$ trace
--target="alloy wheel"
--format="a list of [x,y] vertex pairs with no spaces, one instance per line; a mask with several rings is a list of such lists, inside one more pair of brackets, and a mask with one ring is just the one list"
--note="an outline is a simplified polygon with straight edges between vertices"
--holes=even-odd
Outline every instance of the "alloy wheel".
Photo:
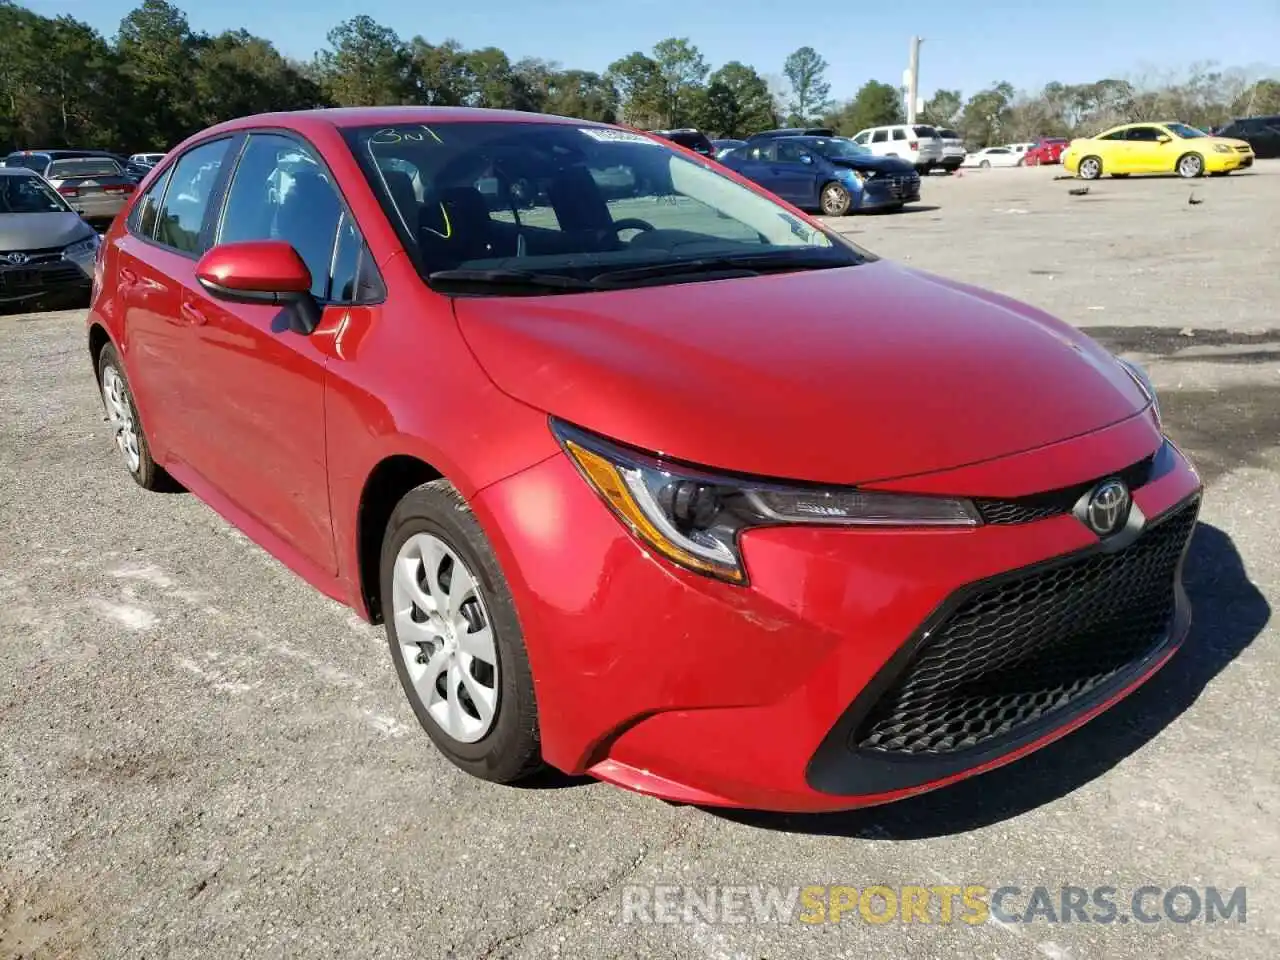
[[123,379],[115,367],[109,364],[103,367],[102,378],[102,389],[107,415],[115,434],[116,443],[129,470],[134,473],[138,471],[141,459],[136,422],[133,413],[132,405]]
[[392,602],[396,636],[413,689],[427,713],[446,735],[461,743],[476,743],[492,729],[498,710],[499,668],[493,628],[475,575],[453,549],[433,534],[417,533],[402,545],[396,557],[392,582]]

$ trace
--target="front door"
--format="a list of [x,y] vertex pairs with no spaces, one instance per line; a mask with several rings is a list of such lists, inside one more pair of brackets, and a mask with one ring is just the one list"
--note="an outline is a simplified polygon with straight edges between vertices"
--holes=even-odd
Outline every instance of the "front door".
[[[193,321],[193,359],[209,401],[204,422],[210,475],[225,496],[307,560],[330,574],[336,571],[329,502],[325,431],[326,354],[321,339],[291,332],[281,307],[220,301],[198,287],[189,292],[186,308]],[[239,158],[215,232],[215,243],[273,239],[291,243],[312,273],[312,293],[323,306],[322,329],[338,325],[348,308],[330,294],[330,272],[343,206],[329,174],[308,145],[278,133],[250,133]]]

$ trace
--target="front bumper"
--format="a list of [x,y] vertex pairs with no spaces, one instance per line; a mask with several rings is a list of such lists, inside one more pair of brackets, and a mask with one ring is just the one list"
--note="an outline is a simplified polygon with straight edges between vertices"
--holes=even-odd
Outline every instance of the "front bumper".
[[53,251],[31,251],[26,254],[28,259],[22,264],[7,264],[0,253],[0,303],[13,303],[40,299],[52,296],[75,296],[87,293],[92,285],[93,254],[81,260],[65,259],[60,248]]
[[920,197],[921,181],[920,175],[913,171],[909,173],[893,174],[882,174],[862,182],[861,197],[856,209],[866,211],[900,206],[905,203],[918,201]]
[[1243,153],[1238,151],[1231,153],[1222,153],[1214,151],[1204,153],[1206,172],[1214,173],[1234,171],[1251,167],[1254,160],[1253,152]]
[[[919,793],[1007,762],[1078,727],[1147,678],[1180,644],[1189,619],[1177,569],[1167,579],[1176,601],[1167,624],[1141,653],[1067,703],[965,749],[916,757],[866,756],[856,735],[922,651],[918,644],[969,596],[995,579],[1034,573],[1044,564],[1069,564],[1100,548],[1098,539],[1073,515],[952,530],[779,528],[752,530],[742,540],[751,586],[737,587],[687,573],[647,554],[590,491],[566,458],[558,456],[481,492],[473,507],[491,537],[515,598],[535,679],[545,758],[553,765],[676,801],[794,811],[838,810],[876,804]],[[1136,417],[1101,431],[1012,458],[932,476],[923,491],[949,483],[958,494],[1016,497],[1104,476],[1148,456],[1161,442],[1147,417]],[[1160,470],[1134,491],[1134,502],[1146,518],[1166,518],[1180,504],[1194,510],[1201,482],[1188,461],[1169,444]]]

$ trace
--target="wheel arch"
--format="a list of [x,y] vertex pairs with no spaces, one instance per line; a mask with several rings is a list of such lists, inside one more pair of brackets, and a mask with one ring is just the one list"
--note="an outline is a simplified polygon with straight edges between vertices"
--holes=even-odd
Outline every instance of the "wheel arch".
[[412,454],[397,453],[386,456],[373,467],[362,486],[356,516],[356,556],[359,597],[370,622],[375,624],[382,623],[380,585],[380,564],[382,545],[388,522],[397,505],[409,491],[421,485],[444,477],[444,473],[434,465]]
[[88,333],[88,346],[95,379],[97,379],[100,358],[103,350],[112,340],[104,325],[94,320],[90,325]]

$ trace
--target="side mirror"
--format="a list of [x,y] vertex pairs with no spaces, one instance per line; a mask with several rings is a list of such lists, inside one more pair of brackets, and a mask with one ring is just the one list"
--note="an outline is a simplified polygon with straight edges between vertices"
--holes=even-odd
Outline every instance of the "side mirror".
[[801,162],[805,164],[811,164],[814,162],[812,157],[807,154],[802,154],[800,157]]
[[230,302],[284,306],[290,330],[308,336],[319,324],[322,309],[310,292],[312,279],[309,269],[292,245],[282,241],[247,241],[217,245],[204,254],[196,264],[196,276],[203,289],[213,297]]
[[1163,144],[1168,143],[1172,141],[1172,137],[1162,134],[1157,136],[1157,141]]

